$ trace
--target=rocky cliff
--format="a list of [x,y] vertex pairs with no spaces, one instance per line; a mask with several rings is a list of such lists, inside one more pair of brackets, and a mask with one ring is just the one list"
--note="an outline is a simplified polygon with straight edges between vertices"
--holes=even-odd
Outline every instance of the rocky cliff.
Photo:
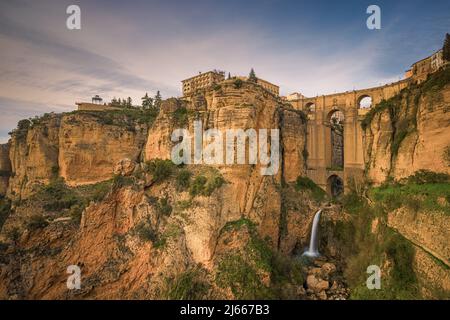
[[383,182],[387,179],[400,179],[408,176],[421,169],[425,169],[436,172],[450,173],[450,136],[448,129],[450,122],[450,68],[446,68],[433,75],[426,81],[418,85],[413,84],[402,90],[400,94],[374,107],[368,114],[363,122],[365,149],[366,171],[367,177],[372,181],[378,184]]
[[8,188],[10,175],[11,175],[11,163],[9,157],[9,143],[7,144],[1,144],[0,147],[0,196],[5,196]]
[[[15,202],[0,234],[2,241],[0,297],[5,298],[149,298],[218,297],[237,298],[273,297],[282,295],[274,269],[283,268],[294,272],[286,278],[292,286],[290,297],[302,297],[295,288],[302,288],[302,279],[294,276],[299,268],[289,257],[294,250],[305,246],[308,238],[308,228],[318,204],[308,189],[296,188],[295,179],[305,173],[304,155],[306,122],[303,113],[293,110],[278,98],[256,84],[230,80],[213,89],[198,92],[187,100],[171,99],[164,101],[156,120],[131,112],[76,112],[60,115],[49,115],[33,122],[22,122],[12,135],[10,154],[13,175],[10,180],[9,195]],[[184,128],[193,135],[194,121],[201,122],[203,129],[255,129],[279,129],[281,160],[275,175],[261,175],[263,164],[205,164],[177,166],[168,161],[173,145],[171,134],[175,128]],[[72,291],[66,289],[67,268],[71,265],[81,266],[83,289]],[[189,286],[181,297],[172,290],[189,278]],[[245,272],[244,283],[234,282],[241,272]]]
[[97,183],[111,178],[115,164],[124,157],[137,161],[140,155],[147,133],[147,126],[135,120],[133,112],[102,113],[88,112],[76,112],[66,114],[48,114],[42,117],[29,120],[22,120],[17,128],[11,135],[9,155],[12,173],[9,182],[8,196],[13,199],[27,198],[38,190],[39,186],[47,184],[53,177],[62,177],[69,186]]

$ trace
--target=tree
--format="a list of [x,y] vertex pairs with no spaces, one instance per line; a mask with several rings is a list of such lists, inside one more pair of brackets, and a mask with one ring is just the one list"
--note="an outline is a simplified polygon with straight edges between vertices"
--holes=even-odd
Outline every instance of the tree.
[[257,79],[254,69],[252,68],[249,74],[248,79],[251,83],[252,82],[256,83],[257,81]]
[[446,33],[446,34],[443,47],[443,59],[446,61],[450,61],[450,34]]
[[132,101],[131,97],[128,97],[126,101],[126,107],[131,108],[132,106]]
[[142,108],[145,109],[149,109],[153,107],[153,99],[147,95],[149,94],[147,92],[144,97],[142,99]]
[[158,90],[154,98],[154,102],[153,104],[155,108],[159,110],[161,105],[162,97],[159,90]]
[[115,107],[119,106],[119,104],[118,100],[114,97],[111,101],[111,105]]
[[231,79],[231,75],[229,71],[228,76],[227,80],[228,78],[228,80]]

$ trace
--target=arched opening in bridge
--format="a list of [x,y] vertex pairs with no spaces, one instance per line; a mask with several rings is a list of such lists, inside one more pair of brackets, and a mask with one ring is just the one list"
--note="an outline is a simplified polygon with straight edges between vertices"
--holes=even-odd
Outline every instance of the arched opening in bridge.
[[327,183],[327,193],[333,197],[337,197],[342,194],[344,190],[344,186],[343,181],[338,175],[332,175],[328,178]]
[[313,112],[315,112],[315,104],[312,102],[308,102],[310,103],[305,104],[304,111],[308,113]]
[[330,135],[331,149],[331,170],[342,170],[344,166],[344,113],[339,110],[335,110],[330,113],[329,118]]
[[362,95],[358,100],[358,108],[363,109],[368,109],[372,107],[372,99],[371,97],[367,95]]

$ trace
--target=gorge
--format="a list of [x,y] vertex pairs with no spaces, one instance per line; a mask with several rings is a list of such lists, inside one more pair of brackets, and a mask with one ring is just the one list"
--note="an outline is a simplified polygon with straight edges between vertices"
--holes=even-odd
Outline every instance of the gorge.
[[[344,129],[344,143],[352,139],[362,147],[361,155],[344,156],[344,162],[356,165],[344,172],[330,168],[317,155],[311,136],[323,109],[310,112],[302,106],[290,103],[251,81],[225,80],[210,88],[195,91],[188,99],[172,98],[162,101],[159,112],[132,108],[112,111],[77,111],[22,120],[11,134],[11,140],[0,148],[0,228],[0,299],[395,299],[450,298],[450,185],[449,180],[450,166],[450,67],[445,67],[421,83],[407,83],[388,98],[375,101],[371,109],[363,114],[355,130],[362,136],[352,136]],[[170,159],[174,141],[170,138],[175,129],[182,128],[193,134],[195,121],[201,121],[204,129],[255,129],[280,130],[280,169],[273,175],[261,175],[264,163],[175,165]],[[382,290],[370,290],[365,287],[368,265],[378,265],[382,271]],[[342,178],[345,193],[333,198],[320,170]],[[68,290],[66,269],[71,264],[81,268],[81,290]],[[312,250],[318,249],[322,256],[316,259],[298,258],[311,239]],[[320,230],[317,249],[311,230],[314,219]],[[345,113],[348,122],[352,113]]]

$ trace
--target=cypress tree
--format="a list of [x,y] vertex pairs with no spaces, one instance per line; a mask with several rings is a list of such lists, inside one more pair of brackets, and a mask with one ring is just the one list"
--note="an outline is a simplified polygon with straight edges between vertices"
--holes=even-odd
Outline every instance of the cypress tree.
[[446,33],[446,34],[443,47],[443,59],[446,61],[450,61],[450,34]]
[[249,74],[248,79],[250,81],[256,83],[257,81],[257,79],[254,69],[252,68]]

